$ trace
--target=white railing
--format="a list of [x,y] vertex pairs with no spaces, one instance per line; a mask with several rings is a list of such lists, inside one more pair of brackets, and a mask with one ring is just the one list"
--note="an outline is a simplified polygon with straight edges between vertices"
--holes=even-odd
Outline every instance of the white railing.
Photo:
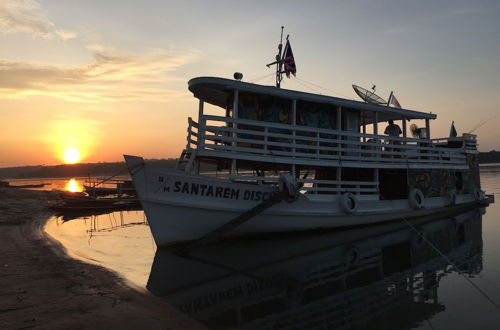
[[188,120],[188,125],[187,132],[188,134],[186,139],[187,141],[186,145],[186,149],[193,149],[193,146],[197,146],[199,139],[199,134],[198,136],[199,128],[199,124],[193,121],[191,117],[189,117]]
[[[316,193],[321,192],[336,193],[351,192],[357,194],[373,194],[378,193],[378,182],[372,181],[354,181],[332,180],[326,180],[310,179],[304,178],[306,179],[297,179],[297,181],[301,186],[300,191],[307,193]],[[241,175],[230,175],[227,177],[233,181],[244,182],[256,182],[262,184],[276,184],[279,180],[277,176],[269,176],[265,177],[261,176]]]
[[476,135],[465,133],[460,137],[452,137],[442,138],[430,139],[436,146],[442,146],[452,148],[461,148],[467,151],[477,151],[477,144]]
[[407,163],[461,165],[466,163],[466,151],[476,150],[475,141],[475,136],[469,135],[457,138],[435,139],[407,138],[307,127],[241,119],[235,120],[227,117],[203,115],[201,119],[204,125],[200,125],[189,118],[187,144],[186,149],[198,149],[222,152],[250,154],[303,159],[356,161],[384,163]]

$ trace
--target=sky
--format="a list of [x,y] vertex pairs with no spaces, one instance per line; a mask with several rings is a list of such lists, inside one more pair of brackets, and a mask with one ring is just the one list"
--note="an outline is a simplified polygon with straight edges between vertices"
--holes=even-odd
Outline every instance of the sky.
[[134,154],[149,158],[178,157],[185,144],[187,117],[197,117],[198,102],[187,89],[187,80],[199,76],[215,76],[229,78],[237,71],[243,73],[245,81],[271,85],[274,81],[273,70],[266,67],[276,54],[281,25],[290,36],[297,67],[297,77],[282,82],[283,88],[356,99],[351,84],[369,87],[376,83],[378,94],[386,99],[392,90],[403,108],[434,113],[439,117],[430,124],[433,137],[446,137],[453,119],[459,134],[476,129],[480,151],[500,150],[499,124],[500,52],[500,1],[425,0],[421,1],[390,0],[313,1],[213,1],[43,0],[0,0],[0,167],[61,164],[68,149],[78,150],[81,162],[122,161],[122,154]]

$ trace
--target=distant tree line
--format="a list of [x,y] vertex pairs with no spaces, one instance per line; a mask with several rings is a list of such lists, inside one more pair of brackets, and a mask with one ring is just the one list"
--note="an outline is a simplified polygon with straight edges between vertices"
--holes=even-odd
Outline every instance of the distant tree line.
[[499,151],[491,150],[493,151],[485,152],[480,152],[479,157],[479,163],[500,163],[500,151]]
[[[71,177],[102,176],[123,175],[127,175],[128,173],[126,166],[124,162],[104,162],[102,163],[72,164],[67,164],[52,166],[28,166],[20,167],[0,168],[0,179],[39,178],[50,178]],[[149,164],[172,168],[175,167],[177,159],[150,159],[145,161]]]
[[[107,162],[104,163],[70,164],[51,166],[28,166],[18,167],[0,168],[0,179],[31,178],[47,178],[100,176],[127,175],[128,171],[124,162]],[[500,151],[479,152],[479,163],[500,163]],[[171,168],[175,167],[177,159],[170,158],[168,159],[153,159],[145,160],[149,164]]]

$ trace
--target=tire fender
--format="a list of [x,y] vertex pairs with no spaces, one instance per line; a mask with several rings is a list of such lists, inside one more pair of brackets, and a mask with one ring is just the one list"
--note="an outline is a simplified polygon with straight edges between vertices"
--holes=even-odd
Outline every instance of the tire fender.
[[350,193],[344,193],[339,200],[339,205],[341,209],[344,213],[353,213],[357,211],[359,204],[357,197],[354,194]]
[[414,209],[419,209],[423,208],[425,199],[423,193],[418,189],[414,188],[412,189],[411,189],[408,195],[408,199],[410,206]]

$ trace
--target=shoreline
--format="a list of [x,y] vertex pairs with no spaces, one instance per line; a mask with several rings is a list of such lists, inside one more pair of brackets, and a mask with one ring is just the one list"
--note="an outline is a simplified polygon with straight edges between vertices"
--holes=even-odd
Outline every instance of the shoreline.
[[147,329],[206,329],[199,322],[178,311],[172,306],[147,292],[128,286],[125,281],[115,273],[100,266],[86,263],[68,256],[63,245],[44,232],[44,225],[55,213],[48,209],[49,201],[59,199],[56,192],[0,188],[0,279],[0,329],[42,328],[53,329],[112,329],[116,328]]

